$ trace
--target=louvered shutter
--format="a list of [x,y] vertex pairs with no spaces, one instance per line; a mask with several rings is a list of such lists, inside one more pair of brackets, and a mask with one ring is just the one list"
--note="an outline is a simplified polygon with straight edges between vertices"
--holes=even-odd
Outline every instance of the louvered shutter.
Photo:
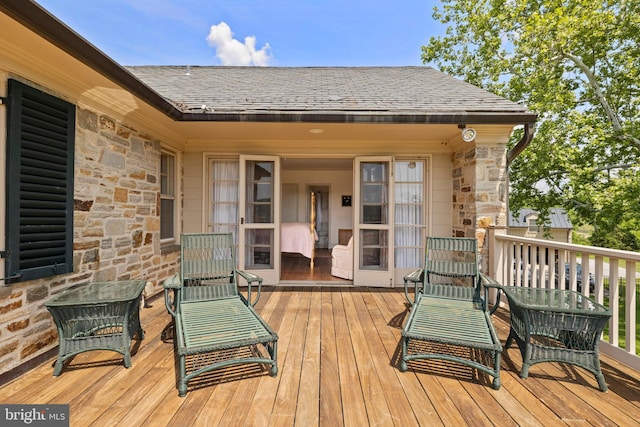
[[15,278],[11,281],[23,281],[52,276],[73,271],[73,220],[75,113],[74,105],[14,80],[9,80],[7,163],[7,246],[6,275]]

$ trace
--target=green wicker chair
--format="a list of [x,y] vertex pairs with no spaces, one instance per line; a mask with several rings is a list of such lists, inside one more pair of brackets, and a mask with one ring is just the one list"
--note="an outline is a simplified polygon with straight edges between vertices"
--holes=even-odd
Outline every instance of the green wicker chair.
[[[435,359],[458,363],[473,367],[494,377],[492,384],[495,389],[500,388],[500,361],[502,348],[490,318],[486,302],[487,292],[478,269],[477,240],[468,238],[439,238],[429,237],[427,241],[424,269],[415,271],[405,277],[405,294],[412,305],[410,313],[402,332],[402,357],[399,367],[402,372],[408,370],[408,362],[423,359]],[[410,298],[409,283],[415,284],[414,298]]]
[[[234,252],[235,246],[231,234],[221,233],[183,234],[181,238],[180,272],[164,282],[166,308],[175,319],[175,349],[178,361],[177,386],[180,396],[186,396],[189,381],[208,372],[232,365],[257,363],[270,366],[270,375],[277,376],[277,335],[253,308],[260,296],[262,278],[236,269]],[[240,293],[238,287],[239,276],[244,278],[248,285],[247,299]],[[252,298],[252,286],[256,282],[258,286],[257,293]]]

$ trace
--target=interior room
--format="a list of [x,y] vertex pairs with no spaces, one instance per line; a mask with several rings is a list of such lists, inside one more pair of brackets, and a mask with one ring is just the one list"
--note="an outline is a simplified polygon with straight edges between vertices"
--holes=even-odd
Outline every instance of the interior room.
[[347,245],[352,231],[353,213],[350,201],[353,190],[353,158],[283,158],[281,162],[282,192],[281,224],[304,224],[310,227],[312,218],[311,193],[314,194],[316,235],[313,269],[310,258],[295,252],[281,252],[281,283],[305,281],[344,283],[351,280],[331,275],[331,250],[336,245]]

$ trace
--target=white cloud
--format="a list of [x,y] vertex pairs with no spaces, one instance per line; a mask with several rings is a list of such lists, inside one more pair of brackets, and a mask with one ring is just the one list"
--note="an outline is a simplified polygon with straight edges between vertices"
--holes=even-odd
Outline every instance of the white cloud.
[[240,65],[244,66],[249,65],[268,66],[272,59],[269,43],[267,43],[260,49],[256,51],[256,40],[255,36],[249,36],[245,38],[243,43],[233,38],[233,33],[228,25],[224,22],[221,22],[217,25],[212,25],[209,34],[206,39],[210,46],[216,48],[216,55],[221,61],[223,65]]

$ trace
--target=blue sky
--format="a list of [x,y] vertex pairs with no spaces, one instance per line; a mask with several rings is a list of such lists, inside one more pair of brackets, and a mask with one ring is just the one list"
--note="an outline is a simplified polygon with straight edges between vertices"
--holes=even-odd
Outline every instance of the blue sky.
[[444,28],[431,17],[435,0],[225,0],[35,0],[43,7],[121,65],[259,65],[282,66],[386,66],[423,65],[420,58],[422,45],[426,44],[430,36],[442,35]]

